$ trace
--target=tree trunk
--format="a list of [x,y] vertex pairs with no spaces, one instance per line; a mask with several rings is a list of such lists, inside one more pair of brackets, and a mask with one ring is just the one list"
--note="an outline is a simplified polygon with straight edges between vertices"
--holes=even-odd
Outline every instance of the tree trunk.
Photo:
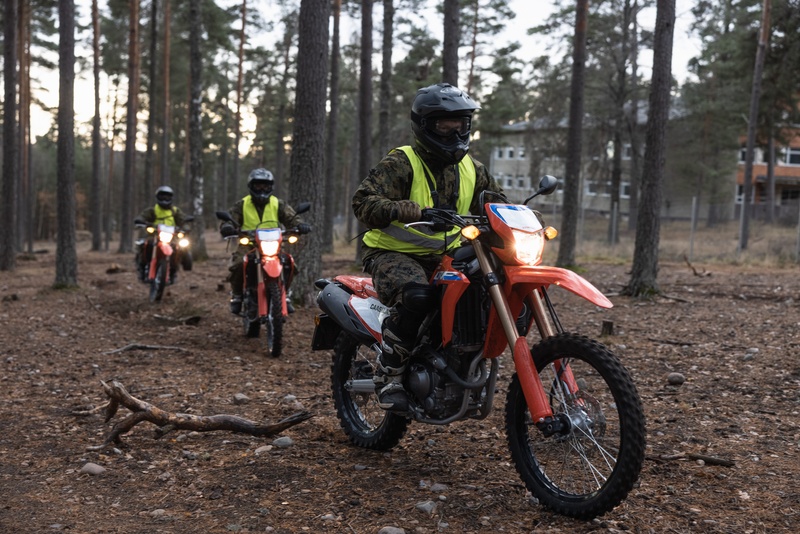
[[163,128],[160,154],[161,158],[161,177],[160,184],[165,185],[170,181],[170,167],[169,163],[170,149],[170,134],[171,124],[170,109],[171,105],[170,90],[170,66],[171,12],[171,0],[164,0],[164,19],[163,72],[163,83],[164,89],[163,93],[162,114]]
[[323,204],[327,192],[320,185],[319,178],[324,172],[326,94],[327,90],[329,23],[331,5],[330,0],[301,0],[299,19],[299,38],[297,62],[297,88],[294,117],[293,146],[290,164],[290,173],[292,182],[291,203],[295,205],[302,200],[310,201],[312,206],[309,219],[316,230],[305,237],[307,244],[298,254],[298,273],[293,286],[294,292],[305,305],[313,305],[316,292],[313,283],[321,272],[321,256],[323,233],[320,229],[323,223],[322,217],[324,213]]
[[29,1],[19,1],[18,39],[19,71],[18,75],[19,85],[19,127],[18,131],[19,139],[19,172],[17,237],[19,250],[24,249],[26,243],[29,254],[33,252],[34,230],[35,193],[30,163],[31,145],[30,134],[31,102],[31,5]]
[[750,201],[753,196],[753,166],[756,132],[758,124],[759,101],[761,92],[761,84],[767,46],[770,34],[770,22],[771,0],[764,0],[763,5],[761,31],[760,31],[752,83],[750,106],[748,120],[745,167],[744,171],[743,198],[742,210],[740,214],[740,230],[738,252],[745,250],[748,244],[750,209],[751,209]]
[[92,182],[90,200],[90,228],[92,235],[91,251],[101,251],[102,243],[102,208],[103,204],[101,179],[102,165],[102,150],[100,108],[100,30],[98,0],[92,0],[93,53],[94,113],[92,124]]
[[460,40],[460,11],[459,0],[444,0],[443,49],[443,66],[442,81],[450,84],[454,86],[458,86],[458,51]]
[[575,253],[578,221],[581,205],[580,179],[582,162],[582,125],[584,101],[584,86],[586,51],[586,41],[588,10],[588,0],[578,0],[573,47],[573,59],[570,98],[569,126],[567,137],[567,155],[562,212],[562,227],[557,265],[564,267],[575,265]]
[[121,203],[120,218],[120,234],[119,253],[130,253],[132,249],[132,232],[133,206],[130,200],[134,198],[135,165],[136,161],[136,143],[139,79],[139,32],[138,28],[139,0],[131,0],[130,5],[128,80],[127,113],[126,126],[125,161],[123,179],[123,193],[122,198],[128,200]]
[[156,59],[158,32],[158,0],[151,0],[150,52],[149,57],[148,74],[149,78],[148,95],[148,113],[145,162],[144,167],[144,178],[142,190],[144,194],[144,198],[148,198],[153,193],[154,171],[154,148],[156,132],[155,120],[156,116],[156,89],[157,63]]
[[[333,252],[333,245],[335,237],[334,222],[336,211],[335,207],[338,199],[335,175],[336,175],[339,108],[340,44],[340,28],[341,0],[333,0],[332,4],[333,10],[333,32],[331,44],[329,103],[330,107],[327,132],[325,165],[326,169],[325,176],[325,210],[322,219],[324,227],[318,229],[323,236],[323,253]],[[392,0],[386,0],[390,5]]]
[[58,174],[57,179],[57,218],[58,222],[57,235],[56,265],[55,288],[77,287],[76,218],[75,181],[74,164],[75,160],[74,147],[74,67],[75,63],[74,44],[75,15],[74,0],[60,0],[59,5],[59,99],[58,122],[57,159]]
[[637,223],[634,256],[630,282],[622,292],[632,296],[652,296],[660,291],[657,283],[660,222],[660,213],[666,146],[666,129],[669,117],[673,37],[675,20],[675,0],[658,0],[654,43],[653,68],[646,135],[644,165],[642,173],[642,193],[639,217]]
[[477,54],[479,27],[479,12],[480,4],[478,0],[475,0],[473,4],[474,9],[473,13],[470,44],[470,61],[467,79],[466,93],[472,94],[474,86],[475,74],[475,66]]
[[190,86],[191,92],[189,104],[189,134],[190,156],[190,196],[192,203],[192,213],[199,224],[193,225],[193,236],[192,253],[195,259],[204,260],[208,258],[204,237],[203,210],[204,199],[203,148],[201,124],[202,84],[202,53],[200,45],[202,30],[201,0],[191,0],[189,7],[190,41]]
[[[358,127],[359,137],[358,152],[359,158],[358,173],[362,180],[366,176],[373,164],[372,151],[372,133],[371,129],[372,121],[372,65],[371,60],[373,47],[372,42],[372,0],[362,0],[361,49],[359,91],[359,120]],[[359,239],[356,255],[359,260],[361,252]],[[359,224],[359,229],[364,225]]]
[[16,29],[17,11],[17,0],[6,0],[4,5],[3,20],[4,27],[3,42],[3,72],[4,90],[3,113],[3,165],[2,202],[2,224],[4,231],[0,232],[0,271],[14,271],[16,266],[16,235],[15,226],[17,217],[18,167],[18,148],[16,93],[17,71],[17,33]]
[[632,231],[636,229],[638,215],[640,172],[640,150],[638,120],[639,98],[638,65],[639,34],[638,29],[638,15],[639,11],[638,0],[633,0],[632,17],[633,30],[631,34],[631,109],[628,124],[629,135],[631,144],[631,154],[629,206],[628,230]]
[[239,180],[239,169],[240,157],[239,148],[241,137],[241,113],[243,86],[243,76],[244,48],[246,40],[246,19],[247,1],[243,0],[241,11],[241,26],[239,43],[238,60],[237,88],[236,93],[236,111],[234,121],[234,135],[232,175],[231,183],[233,186],[231,191],[235,194],[237,190],[236,185]]
[[390,118],[392,94],[391,82],[392,74],[392,57],[394,13],[393,0],[383,0],[384,12],[383,23],[382,63],[380,81],[379,113],[378,128],[378,151],[381,156],[387,153],[390,148],[389,134],[391,130],[390,123]]

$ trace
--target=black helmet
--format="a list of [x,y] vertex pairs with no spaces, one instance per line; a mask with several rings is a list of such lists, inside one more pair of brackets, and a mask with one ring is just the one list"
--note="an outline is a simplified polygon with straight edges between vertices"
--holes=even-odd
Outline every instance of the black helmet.
[[270,197],[274,184],[274,176],[269,170],[262,168],[257,168],[250,173],[248,179],[248,189],[255,204],[261,206],[266,204]]
[[457,164],[467,153],[469,148],[472,114],[481,107],[463,91],[447,83],[440,83],[418,90],[414,100],[411,113],[412,130],[418,146],[449,164]]
[[166,209],[170,209],[172,206],[173,197],[174,193],[171,187],[167,186],[162,186],[157,189],[156,194],[155,194],[157,203],[160,207]]

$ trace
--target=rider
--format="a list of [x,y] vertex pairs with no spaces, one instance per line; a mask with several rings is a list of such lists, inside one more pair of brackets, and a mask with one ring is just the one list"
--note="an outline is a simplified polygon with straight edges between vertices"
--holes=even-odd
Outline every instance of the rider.
[[[177,227],[181,227],[187,221],[179,207],[173,205],[173,199],[174,193],[171,187],[165,185],[159,187],[155,192],[156,203],[154,206],[146,208],[141,212],[138,218],[143,220],[151,225],[163,224]],[[145,242],[139,242],[137,250],[137,269],[140,282],[145,280],[145,272],[149,259],[149,254],[144,249]],[[174,283],[177,279],[179,259],[177,254],[173,254],[171,258],[170,267],[170,284]]]
[[[301,234],[311,232],[311,226],[303,222],[301,218],[290,205],[272,194],[275,180],[272,172],[263,168],[256,168],[249,175],[247,185],[250,194],[238,201],[229,211],[236,224],[235,226],[229,222],[223,222],[220,226],[220,232],[223,237],[237,235],[239,231],[250,231],[258,228],[273,228],[282,225],[286,227],[296,227]],[[231,255],[228,279],[231,289],[230,311],[234,314],[241,314],[243,278],[243,259],[249,248],[241,244]],[[293,308],[287,298],[287,307],[291,313]]]
[[389,152],[369,173],[355,193],[352,202],[355,216],[370,229],[363,237],[363,270],[370,274],[381,303],[390,307],[390,314],[382,324],[382,342],[378,373],[383,382],[377,386],[380,406],[386,409],[404,411],[408,405],[408,397],[402,385],[402,379],[420,324],[427,310],[411,309],[403,305],[403,293],[418,287],[428,287],[429,279],[445,251],[459,246],[458,229],[436,232],[420,227],[405,229],[403,224],[420,221],[422,207],[454,208],[459,214],[480,213],[479,197],[482,191],[489,190],[502,195],[502,190],[485,166],[468,155],[473,113],[480,108],[466,93],[449,84],[439,83],[419,90],[413,102],[410,116],[414,145],[399,147]]

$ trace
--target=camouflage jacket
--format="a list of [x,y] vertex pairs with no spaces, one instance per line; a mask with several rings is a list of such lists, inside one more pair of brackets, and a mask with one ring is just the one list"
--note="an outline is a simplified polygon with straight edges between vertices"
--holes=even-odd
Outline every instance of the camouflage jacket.
[[[413,172],[411,164],[405,154],[399,150],[394,150],[387,155],[372,169],[356,191],[352,200],[352,208],[357,219],[369,228],[383,228],[391,223],[392,201],[409,199],[413,178]],[[421,157],[432,173],[435,184],[443,203],[452,203],[455,187],[455,166],[445,164],[418,150]],[[483,164],[473,158],[476,175],[475,188],[469,211],[475,215],[480,212],[479,200],[481,191],[490,190],[502,194],[503,190],[491,175]],[[373,250],[365,246],[364,259],[371,257]]]
[[[156,218],[155,207],[151,206],[151,207],[146,208],[139,214],[139,218],[140,218],[151,224],[155,222]],[[171,207],[176,226],[180,227],[184,225],[185,220],[183,212],[176,206]]]

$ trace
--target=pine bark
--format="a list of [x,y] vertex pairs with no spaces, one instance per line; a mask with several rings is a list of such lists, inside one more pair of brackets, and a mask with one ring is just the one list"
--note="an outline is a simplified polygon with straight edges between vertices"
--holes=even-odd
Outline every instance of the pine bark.
[[3,113],[3,172],[2,195],[2,224],[3,230],[0,234],[0,271],[14,271],[16,266],[16,258],[15,227],[17,215],[18,167],[19,154],[18,149],[16,93],[17,73],[17,33],[16,29],[17,5],[16,0],[6,0],[4,4],[3,20],[4,24],[3,69],[4,92]]

